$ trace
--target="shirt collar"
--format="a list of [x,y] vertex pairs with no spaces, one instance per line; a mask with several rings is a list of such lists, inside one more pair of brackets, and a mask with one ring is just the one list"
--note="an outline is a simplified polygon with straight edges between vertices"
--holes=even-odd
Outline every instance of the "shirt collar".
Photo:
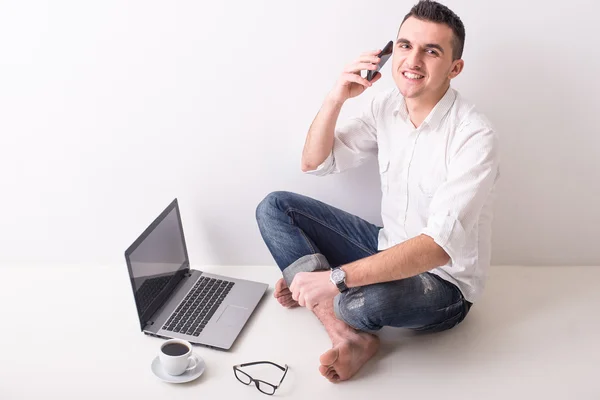
[[[456,93],[450,86],[447,91],[430,112],[423,123],[428,125],[432,129],[436,129],[443,118],[451,108],[456,98]],[[405,122],[410,123],[406,102],[403,96],[400,99],[398,104],[394,110],[394,115],[399,115]]]

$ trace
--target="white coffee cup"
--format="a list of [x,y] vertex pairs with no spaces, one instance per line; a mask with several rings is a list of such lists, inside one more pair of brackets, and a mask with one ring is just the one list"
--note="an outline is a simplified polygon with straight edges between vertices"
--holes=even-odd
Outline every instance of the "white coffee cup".
[[162,368],[170,375],[180,375],[187,371],[195,369],[199,363],[198,357],[192,353],[192,346],[188,341],[177,339],[170,339],[163,343],[160,348],[159,357]]

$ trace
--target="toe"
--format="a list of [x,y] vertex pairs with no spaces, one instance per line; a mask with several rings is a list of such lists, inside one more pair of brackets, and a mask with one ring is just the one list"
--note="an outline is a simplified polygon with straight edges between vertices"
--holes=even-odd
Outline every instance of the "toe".
[[284,307],[289,308],[293,308],[298,306],[298,304],[291,296],[284,296],[276,297],[276,300]]
[[297,302],[291,301],[283,304],[284,307],[289,308],[294,308],[299,306],[299,304]]
[[291,291],[288,289],[286,288],[278,292],[276,292],[274,293],[274,297],[290,296],[291,298],[292,294]]
[[278,280],[275,285],[275,292],[277,293],[287,288],[287,285],[283,278],[282,278]]
[[330,366],[333,365],[338,358],[339,356],[339,350],[336,348],[332,348],[320,356],[320,361],[322,365]]
[[331,370],[327,375],[326,377],[330,382],[334,383],[338,383],[340,380],[340,378],[338,374],[337,374],[335,370]]
[[326,377],[328,372],[330,368],[326,366],[322,365],[320,366],[319,367],[319,371],[321,374],[322,375]]
[[290,303],[290,299],[289,299],[285,297],[278,297],[277,300],[281,305],[286,306]]

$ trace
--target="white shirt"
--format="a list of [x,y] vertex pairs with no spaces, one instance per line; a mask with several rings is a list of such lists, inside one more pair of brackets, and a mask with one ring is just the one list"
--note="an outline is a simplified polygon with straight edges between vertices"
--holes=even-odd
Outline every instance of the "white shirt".
[[381,181],[382,199],[381,209],[383,225],[378,238],[378,250],[384,250],[421,234],[429,235],[451,258],[447,264],[429,271],[458,286],[466,300],[474,302],[482,292],[491,258],[491,227],[496,183],[499,176],[498,138],[487,119],[451,87],[419,127],[415,128],[410,120],[403,96],[395,89],[374,97],[369,108],[361,114],[336,127],[334,144],[331,154],[317,169],[308,173],[320,176],[337,173],[360,165],[369,158],[377,156]]

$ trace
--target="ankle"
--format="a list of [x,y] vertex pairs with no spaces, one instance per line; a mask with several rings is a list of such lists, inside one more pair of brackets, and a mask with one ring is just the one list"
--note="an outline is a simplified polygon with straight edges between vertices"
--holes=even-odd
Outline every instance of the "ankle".
[[332,343],[335,345],[341,342],[354,341],[360,338],[362,332],[351,327],[345,324],[343,324],[340,328],[331,334]]

